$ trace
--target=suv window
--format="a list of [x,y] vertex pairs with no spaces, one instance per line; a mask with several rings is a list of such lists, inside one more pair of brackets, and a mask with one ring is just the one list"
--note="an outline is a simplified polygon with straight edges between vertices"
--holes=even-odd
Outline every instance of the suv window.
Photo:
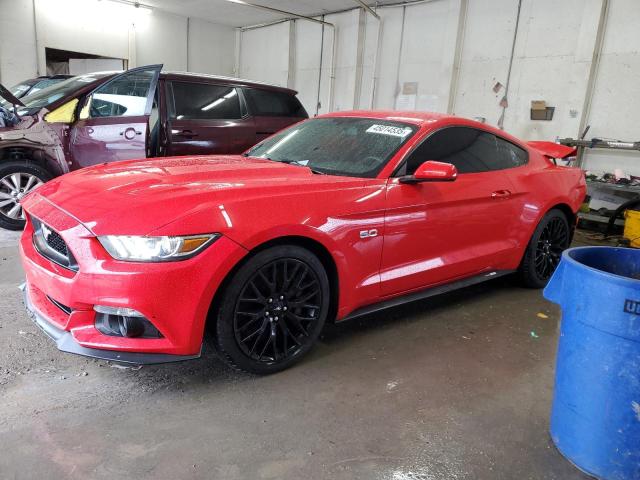
[[222,85],[207,84],[172,81],[171,86],[173,101],[170,107],[170,118],[181,120],[198,119],[237,119],[241,118],[240,102],[236,88]]
[[252,108],[252,111],[255,116],[272,116],[291,117],[308,118],[307,113],[299,101],[294,95],[284,92],[264,90],[253,88],[245,88],[244,92]]
[[511,168],[525,164],[527,160],[527,153],[520,148],[487,132],[468,127],[447,127],[431,135],[411,154],[406,163],[406,174],[413,174],[419,165],[428,160],[441,161],[455,165],[459,173],[474,173]]
[[117,77],[95,90],[91,97],[89,113],[91,118],[102,117],[135,116],[140,116],[145,115],[148,93],[155,74],[155,70],[137,70]]

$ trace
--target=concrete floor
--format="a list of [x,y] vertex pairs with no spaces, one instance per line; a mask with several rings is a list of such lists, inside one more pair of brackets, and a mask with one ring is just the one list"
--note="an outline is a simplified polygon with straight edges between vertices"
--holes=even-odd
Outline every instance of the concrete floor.
[[0,469],[2,480],[30,478],[60,479],[327,479],[407,480],[474,479],[585,479],[556,451],[547,435],[559,310],[541,298],[541,292],[514,287],[508,277],[434,299],[405,306],[328,329],[319,345],[301,364],[283,373],[263,378],[231,372],[211,352],[195,362],[131,369],[58,352],[25,315],[17,286],[23,280],[13,233],[0,236]]

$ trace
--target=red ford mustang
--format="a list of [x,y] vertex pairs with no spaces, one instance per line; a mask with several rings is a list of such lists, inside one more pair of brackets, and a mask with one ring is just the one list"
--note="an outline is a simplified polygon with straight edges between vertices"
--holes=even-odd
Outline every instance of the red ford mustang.
[[207,327],[221,356],[236,367],[256,373],[270,373],[290,366],[313,346],[326,320],[341,320],[517,271],[525,286],[544,287],[571,238],[577,212],[587,189],[580,169],[556,166],[544,144],[530,145],[489,126],[450,116],[411,112],[340,112],[301,122],[264,141],[241,156],[212,156],[171,158],[100,165],[71,173],[45,184],[22,200],[28,221],[19,246],[26,275],[25,304],[39,326],[56,341],[59,350],[123,362],[154,363],[198,357]]

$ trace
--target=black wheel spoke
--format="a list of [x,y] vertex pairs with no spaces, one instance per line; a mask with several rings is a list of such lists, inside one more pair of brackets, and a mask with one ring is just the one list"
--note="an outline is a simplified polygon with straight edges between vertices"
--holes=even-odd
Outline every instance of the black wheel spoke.
[[237,343],[243,353],[255,361],[272,364],[285,361],[306,346],[313,338],[310,332],[315,332],[324,300],[319,278],[315,270],[304,262],[296,258],[281,258],[261,266],[250,277],[240,292],[234,312],[234,331]]
[[556,217],[552,217],[544,227],[540,235],[535,248],[534,259],[535,270],[539,278],[546,281],[553,273],[560,261],[562,251],[568,247],[569,239],[569,231],[567,223],[562,218]]

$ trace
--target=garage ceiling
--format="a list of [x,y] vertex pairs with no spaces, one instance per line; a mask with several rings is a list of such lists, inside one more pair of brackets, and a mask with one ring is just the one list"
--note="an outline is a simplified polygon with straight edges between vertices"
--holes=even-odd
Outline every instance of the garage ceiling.
[[[141,3],[169,12],[189,17],[198,18],[220,24],[238,27],[268,22],[286,18],[285,16],[259,9],[229,2],[225,0],[146,0]],[[357,3],[353,0],[246,0],[253,3],[307,16],[343,10],[358,7]],[[372,6],[394,3],[398,3],[398,0],[382,0],[378,1],[364,0],[368,5]]]

